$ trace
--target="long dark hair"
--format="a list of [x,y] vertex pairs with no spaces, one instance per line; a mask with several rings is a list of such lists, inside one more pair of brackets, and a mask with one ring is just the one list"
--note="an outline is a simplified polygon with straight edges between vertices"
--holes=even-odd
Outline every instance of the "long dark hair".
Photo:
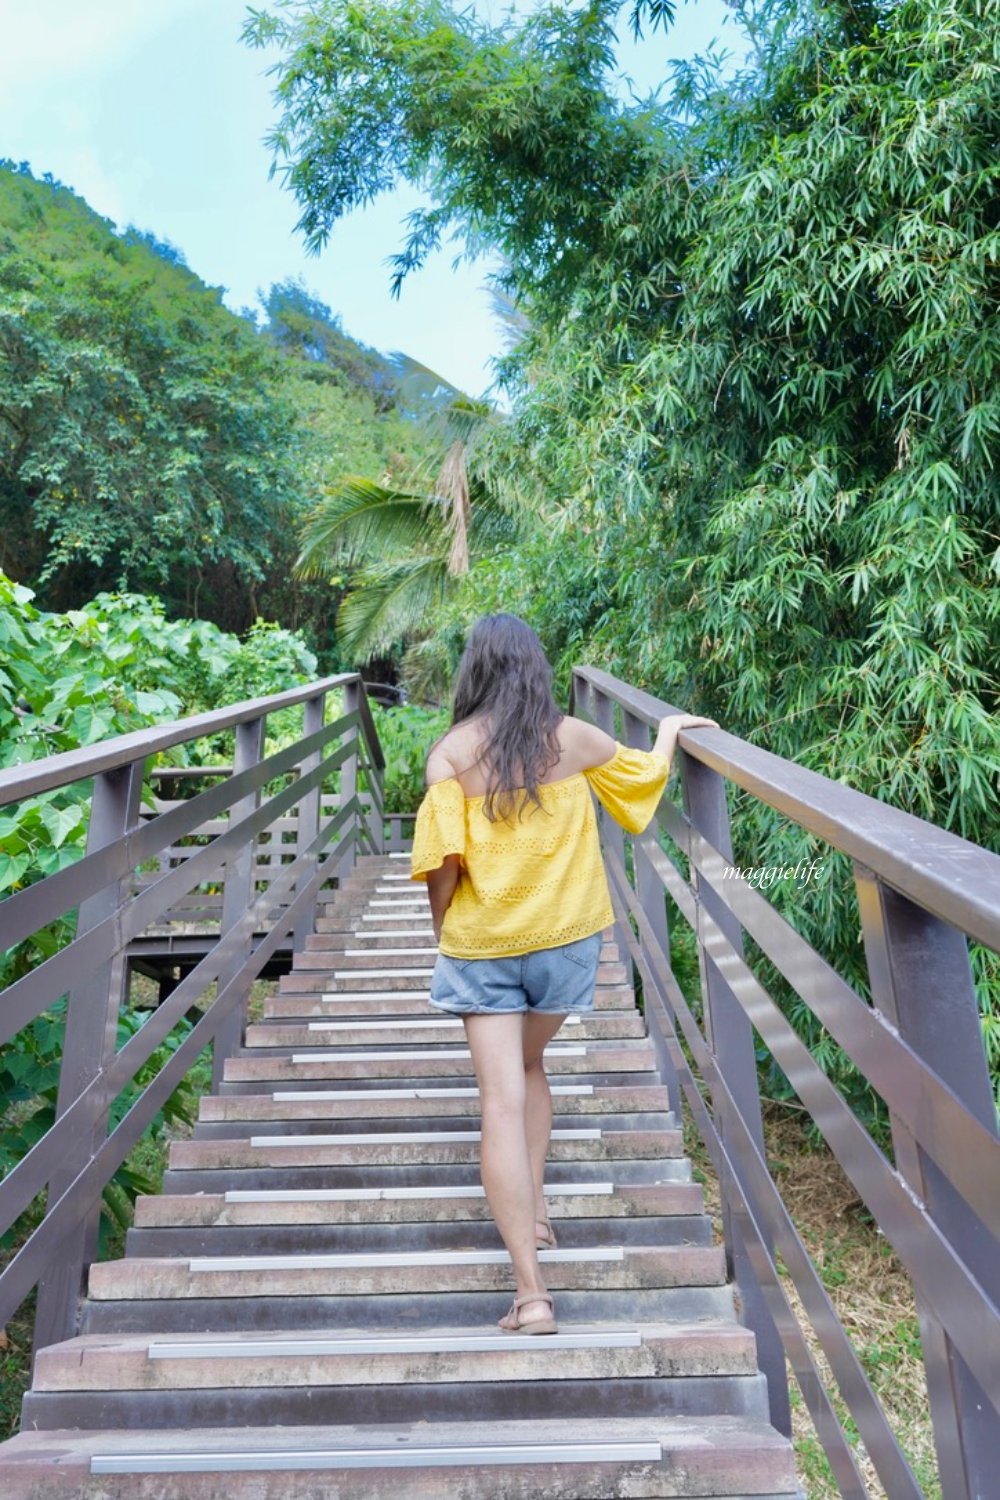
[[561,751],[557,731],[563,716],[555,702],[552,690],[552,672],[536,633],[518,616],[503,613],[480,618],[470,632],[455,680],[452,725],[482,714],[485,720],[485,737],[478,749],[478,758],[485,763],[487,787],[482,808],[488,820],[510,820],[516,807],[520,818],[529,802],[541,807],[537,784],[558,761]]

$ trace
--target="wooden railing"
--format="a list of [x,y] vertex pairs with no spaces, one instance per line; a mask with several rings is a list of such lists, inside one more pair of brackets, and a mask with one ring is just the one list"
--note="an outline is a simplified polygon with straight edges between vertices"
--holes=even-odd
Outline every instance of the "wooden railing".
[[[0,1184],[0,1234],[14,1224],[41,1192],[48,1191],[45,1215],[0,1276],[0,1326],[37,1284],[36,1348],[73,1334],[84,1269],[95,1256],[102,1192],[209,1042],[213,1047],[213,1086],[220,1082],[224,1063],[241,1042],[251,984],[280,943],[301,946],[313,926],[317,895],[325,884],[348,874],[358,849],[381,852],[383,846],[382,753],[360,677],[347,673],[286,692],[114,739],[0,772],[0,807],[55,789],[93,782],[89,831],[85,857],[0,902],[0,954],[7,953],[46,926],[76,912],[75,937],[0,993],[0,1046],[65,997],[66,1019],[55,1123]],[[116,1051],[117,1021],[127,993],[127,945],[200,886],[221,886],[217,934],[200,960],[127,1043]],[[193,796],[145,818],[140,801],[148,759],[157,754],[231,731],[234,763]],[[214,987],[203,1014],[109,1134],[110,1109],[187,1014]],[[304,710],[301,738],[272,754],[264,754],[268,717],[298,705]],[[289,817],[295,821],[294,856],[263,869],[255,863],[255,847]],[[207,826],[212,833],[157,869],[163,854]],[[336,772],[336,809],[322,804]],[[153,879],[137,888],[137,872],[153,868]],[[357,784],[361,771],[367,783],[363,800]]]
[[[915,1500],[923,1494],[768,1169],[764,1149],[754,1032],[778,1064],[911,1278],[917,1305],[942,1492],[946,1500],[981,1500],[1000,1492],[1000,1143],[966,939],[1000,950],[1000,857],[927,823],[761,750],[719,729],[697,729],[680,734],[681,808],[665,797],[653,826],[634,838],[603,817],[602,834],[623,953],[630,953],[641,978],[647,1022],[676,1108],[685,1100],[714,1162],[722,1190],[727,1248],[746,1320],[756,1334],[775,1426],[789,1433],[788,1360],[843,1496],[861,1499],[869,1494],[812,1348],[821,1349],[844,1404],[890,1500]],[[852,860],[871,1000],[864,999],[733,866],[726,784],[762,802]],[[891,1122],[891,1162],[822,1070],[744,955],[745,933],[884,1100]],[[672,707],[598,670],[580,667],[575,672],[572,710],[637,748],[649,748],[651,732]],[[696,936],[701,982],[701,1018],[688,1003],[671,966],[666,893]],[[789,1276],[813,1334],[807,1339],[778,1266]],[[690,866],[688,879],[674,857],[679,850]]]
[[[713,1158],[722,1188],[727,1249],[746,1321],[755,1330],[776,1426],[789,1431],[788,1361],[844,1497],[865,1497],[865,1484],[814,1350],[819,1349],[885,1490],[892,1500],[917,1500],[923,1493],[766,1167],[754,1033],[787,1078],[910,1276],[917,1301],[943,1494],[950,1500],[979,1500],[992,1493],[1000,1435],[1000,1147],[966,938],[1000,951],[1000,858],[933,826],[787,762],[716,728],[682,732],[678,758],[683,804],[664,798],[652,827],[636,838],[603,819],[603,842],[615,902],[619,943],[641,976],[646,1019],[675,1108],[686,1103]],[[91,828],[84,858],[0,903],[0,953],[75,910],[76,936],[0,994],[0,1045],[66,995],[66,1035],[55,1124],[0,1185],[0,1232],[47,1189],[47,1214],[0,1276],[0,1324],[38,1283],[37,1347],[72,1334],[84,1266],[93,1258],[102,1190],[205,1047],[212,1042],[214,1081],[241,1038],[250,986],[279,944],[311,931],[318,891],[350,870],[356,850],[406,846],[406,814],[389,821],[382,802],[382,756],[360,679],[347,675],[0,773],[0,806],[93,778]],[[862,997],[747,880],[733,874],[726,785],[760,801],[852,860],[871,1000]],[[116,1021],[125,996],[127,945],[190,892],[211,882],[222,886],[218,933],[201,959],[120,1051],[115,1048]],[[744,954],[746,934],[883,1099],[892,1123],[891,1161],[831,1083]],[[234,765],[195,794],[143,820],[139,797],[150,756],[224,731],[234,734]],[[572,710],[640,749],[670,706],[593,668],[576,669]],[[211,1004],[113,1130],[109,1110],[193,1005],[214,988]],[[671,967],[668,912],[676,909],[695,933],[701,976],[701,1009],[689,1005]],[[297,704],[304,709],[302,737],[264,757],[267,716]],[[255,849],[294,822],[292,858],[256,864]],[[785,1284],[788,1276],[812,1334],[808,1337]],[[153,869],[152,883],[136,887],[136,871]],[[328,696],[343,696],[328,724]]]
[[[217,882],[208,889],[186,892],[141,935],[144,952],[155,950],[155,936],[213,939],[220,927],[223,897],[221,885]],[[153,796],[140,812],[142,821],[154,819],[189,801],[192,794],[232,775],[232,765],[215,765],[208,767],[167,767],[154,769],[149,778]],[[271,883],[298,854],[300,827],[295,807],[275,819],[255,840],[254,875],[259,888]],[[137,893],[197,853],[204,843],[226,830],[225,813],[187,830],[158,853],[156,868],[137,872],[133,886]],[[368,819],[373,842],[379,842],[384,852],[408,849],[415,813],[377,811],[372,793],[363,789],[357,794],[360,813]],[[320,804],[323,819],[333,818],[340,806],[339,793],[323,791]]]

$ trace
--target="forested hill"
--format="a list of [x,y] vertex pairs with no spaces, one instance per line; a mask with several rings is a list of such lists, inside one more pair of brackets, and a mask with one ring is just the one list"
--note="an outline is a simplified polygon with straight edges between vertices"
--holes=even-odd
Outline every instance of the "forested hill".
[[134,229],[120,235],[71,190],[7,161],[0,166],[0,569],[35,588],[47,608],[71,608],[103,589],[124,586],[158,594],[174,614],[198,615],[239,631],[261,612],[290,626],[308,625],[321,647],[332,611],[329,585],[301,585],[290,579],[301,515],[345,469],[356,474],[405,480],[422,452],[421,430],[396,406],[393,362],[349,339],[330,310],[292,282],[270,288],[259,323],[224,307],[221,289],[205,285],[173,247]]

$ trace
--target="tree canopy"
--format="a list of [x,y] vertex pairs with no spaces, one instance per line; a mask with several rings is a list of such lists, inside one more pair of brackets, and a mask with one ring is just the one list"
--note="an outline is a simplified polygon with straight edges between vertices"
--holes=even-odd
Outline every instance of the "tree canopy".
[[[528,328],[500,368],[514,407],[491,441],[485,476],[500,495],[514,493],[536,518],[534,530],[472,569],[463,599],[440,619],[441,653],[452,654],[456,622],[490,606],[520,609],[561,665],[586,657],[777,752],[980,841],[1000,848],[999,317],[1000,32],[988,0],[863,0],[859,3],[741,0],[732,7],[751,41],[748,63],[731,71],[709,56],[672,67],[660,98],[623,103],[614,88],[615,30],[629,15],[613,2],[539,6],[492,26],[447,0],[284,0],[249,23],[250,40],[277,44],[275,160],[301,205],[304,234],[319,245],[341,214],[403,178],[426,189],[430,205],[409,224],[395,267],[401,276],[446,234],[458,234],[470,255],[489,247],[505,257],[502,278]],[[796,898],[796,920],[815,942],[863,975],[849,871],[844,878]],[[746,856],[787,857],[797,835],[760,810],[739,825]],[[999,987],[988,955],[975,955],[987,1008]],[[993,1063],[1000,1068],[1000,1030],[994,1010],[986,1022]]]
[[348,338],[332,311],[294,282],[274,285],[264,299],[262,326],[225,308],[219,288],[206,287],[172,246],[134,229],[120,235],[67,188],[8,163],[0,167],[0,565],[58,608],[78,605],[100,588],[132,587],[158,593],[174,613],[199,613],[241,630],[264,610],[323,635],[331,591],[296,587],[290,580],[301,518],[345,469],[368,476],[406,478],[424,450],[418,427],[397,408],[394,363]]
[[399,255],[403,271],[446,225],[501,250],[532,330],[505,364],[516,412],[494,447],[493,477],[591,519],[593,544],[620,580],[606,615],[608,650],[626,655],[643,679],[703,705],[770,743],[970,831],[995,804],[998,619],[997,318],[998,37],[983,0],[919,0],[859,6],[774,4],[741,12],[757,43],[753,64],[728,80],[708,64],[677,69],[671,94],[657,105],[622,105],[609,85],[619,4],[546,5],[494,27],[442,0],[287,0],[251,22],[250,36],[282,45],[274,149],[302,206],[305,233],[319,242],[339,215],[402,177],[423,183],[433,202]]

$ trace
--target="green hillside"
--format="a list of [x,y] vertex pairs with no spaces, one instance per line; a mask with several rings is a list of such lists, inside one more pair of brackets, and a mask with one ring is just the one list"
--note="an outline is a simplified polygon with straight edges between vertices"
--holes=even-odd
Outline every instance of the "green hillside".
[[243,630],[261,613],[307,630],[323,650],[333,603],[328,585],[300,585],[290,580],[301,516],[343,472],[404,480],[422,455],[420,427],[397,410],[392,362],[349,339],[330,310],[293,282],[271,288],[259,324],[224,307],[221,289],[204,284],[173,247],[135,229],[120,234],[71,190],[7,161],[0,165],[0,570],[36,589],[45,608],[70,609],[102,589],[127,588],[159,594],[172,613],[210,618],[228,629]]

